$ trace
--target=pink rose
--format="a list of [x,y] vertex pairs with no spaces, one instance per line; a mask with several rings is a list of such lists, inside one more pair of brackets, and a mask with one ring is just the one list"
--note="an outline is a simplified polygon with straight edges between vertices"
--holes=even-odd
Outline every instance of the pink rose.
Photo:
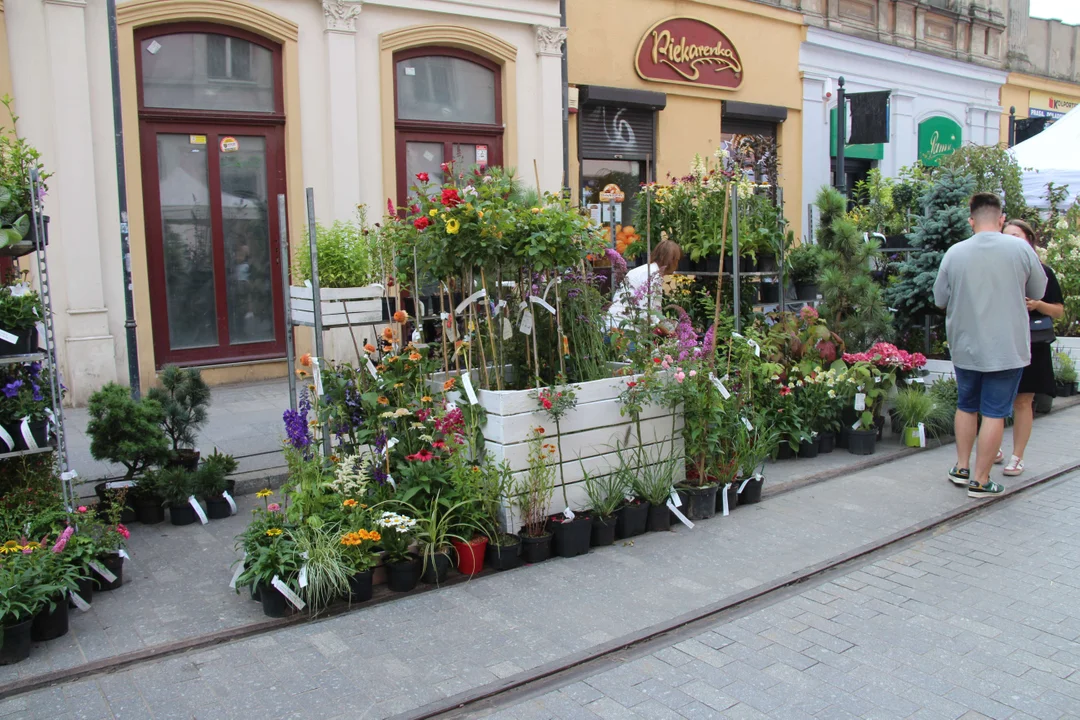
[[270,503],[267,507],[268,512],[275,512],[280,511],[281,507],[279,503]]
[[680,371],[675,374],[675,378],[678,383],[682,383],[685,379],[686,376],[684,372]]
[[692,377],[696,377],[697,373],[697,371],[695,370],[691,370],[689,373],[689,377],[694,378]]
[[130,531],[122,524],[118,524],[116,529],[119,534],[125,539],[130,539]]
[[77,512],[81,513],[85,513],[89,511],[87,506],[80,506],[77,508]]

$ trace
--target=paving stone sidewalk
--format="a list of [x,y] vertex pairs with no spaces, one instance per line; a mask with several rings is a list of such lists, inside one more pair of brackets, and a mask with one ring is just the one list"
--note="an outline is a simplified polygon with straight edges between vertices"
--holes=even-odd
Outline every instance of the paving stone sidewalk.
[[814,588],[641,655],[614,658],[593,674],[570,678],[565,685],[508,707],[470,715],[491,720],[606,719],[694,720],[700,718],[965,718],[1055,719],[1080,715],[1080,477],[1075,474],[940,535],[926,539],[891,556],[815,584]]
[[[946,511],[976,504],[943,478],[953,459],[953,448],[946,447],[781,495],[687,529],[651,534],[571,560],[557,560],[386,603],[325,620],[137,666],[130,670],[11,698],[0,704],[0,712],[22,717],[310,717],[321,715],[380,718],[406,711],[582,651],[708,605],[857,548]],[[0,674],[0,683],[89,659],[98,648],[134,646],[172,632],[176,636],[215,629],[242,615],[258,620],[259,607],[228,590],[228,562],[217,559],[231,544],[214,526],[158,529],[171,553],[148,559],[135,547],[131,584],[97,598],[93,612],[76,618],[71,635]],[[1080,451],[1074,440],[1080,427],[1080,410],[1070,410],[1041,420],[1027,458],[1032,474],[1080,461]],[[83,626],[98,613],[109,619]],[[139,593],[137,602],[127,602],[124,593]]]

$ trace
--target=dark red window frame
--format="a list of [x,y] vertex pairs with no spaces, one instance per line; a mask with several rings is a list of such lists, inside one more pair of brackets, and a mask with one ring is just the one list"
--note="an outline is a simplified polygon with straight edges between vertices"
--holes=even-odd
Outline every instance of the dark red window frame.
[[[502,166],[505,129],[503,116],[502,67],[497,63],[476,54],[461,49],[439,46],[425,46],[397,52],[393,55],[396,168],[398,204],[404,204],[410,186],[415,182],[407,176],[405,147],[407,142],[438,142],[444,145],[444,159],[452,159],[452,145],[460,143],[471,144],[487,144],[489,148],[488,166]],[[421,57],[441,56],[459,58],[481,66],[494,72],[494,84],[495,124],[443,122],[401,119],[398,114],[397,66],[400,61]]]
[[[281,46],[271,40],[237,28],[209,23],[176,23],[142,28],[135,32],[136,61],[146,244],[155,362],[158,368],[170,363],[183,365],[218,364],[282,358],[285,353],[285,324],[283,289],[280,282],[281,264],[276,196],[286,191],[285,144]],[[223,135],[265,137],[267,166],[268,221],[271,262],[270,275],[275,333],[272,341],[230,346],[225,268],[224,245],[220,240],[222,229],[221,208],[212,204],[211,223],[216,232],[214,247],[216,312],[218,346],[177,350],[170,349],[158,172],[157,137],[159,133],[207,135],[208,184],[211,198],[220,195],[220,159],[219,140]],[[271,50],[274,76],[274,112],[213,111],[167,108],[147,108],[144,103],[142,77],[142,42],[151,38],[184,33],[201,33],[221,35],[243,39]]]

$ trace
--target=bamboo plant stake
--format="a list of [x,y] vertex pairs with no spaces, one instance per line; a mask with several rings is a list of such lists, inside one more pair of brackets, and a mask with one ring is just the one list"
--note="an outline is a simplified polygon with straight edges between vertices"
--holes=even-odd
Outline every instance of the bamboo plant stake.
[[[476,345],[478,346],[481,360],[481,372],[479,376],[483,377],[485,388],[490,389],[491,385],[484,346],[483,340],[480,331],[480,327],[475,308],[475,302],[471,302],[468,307],[468,313],[470,317],[469,326],[470,330],[469,346],[471,350],[473,343],[472,337],[475,333],[476,339]],[[475,280],[472,269],[469,272],[469,281],[467,289],[472,290],[475,286]],[[486,297],[484,301],[486,305]]]
[[560,371],[565,381],[566,377],[565,355],[566,357],[568,346],[568,342],[566,337],[563,333],[562,322],[561,304],[558,277],[554,287],[555,292],[556,308],[555,322],[557,327],[557,340],[558,346],[557,350],[559,359]]
[[446,305],[442,289],[446,283],[440,283],[439,291],[441,336],[443,353],[444,374],[449,378],[449,363],[450,359],[447,340],[447,322],[451,320],[446,311]]
[[[711,370],[715,365],[715,358],[718,339],[721,299],[721,295],[723,276],[723,261],[725,256],[729,214],[731,199],[731,186],[730,182],[725,185],[725,195],[722,225],[722,240],[721,245],[719,271],[717,275],[717,284],[714,311],[714,347],[709,359],[709,366]],[[733,262],[738,261],[734,257]]]
[[491,309],[491,299],[488,292],[485,269],[481,266],[481,283],[485,294],[483,300],[484,305],[486,312],[486,317],[492,356],[494,365],[494,370],[496,378],[497,389],[501,391],[503,389],[502,374],[502,367],[499,362],[496,347],[494,328]]
[[[651,315],[651,298],[652,294],[651,277],[652,254],[651,231],[651,203],[652,189],[646,184],[646,199],[647,221],[646,225],[647,251],[646,263],[647,267],[647,285],[646,285],[648,313]],[[646,179],[651,178],[651,153],[647,153],[646,160]]]

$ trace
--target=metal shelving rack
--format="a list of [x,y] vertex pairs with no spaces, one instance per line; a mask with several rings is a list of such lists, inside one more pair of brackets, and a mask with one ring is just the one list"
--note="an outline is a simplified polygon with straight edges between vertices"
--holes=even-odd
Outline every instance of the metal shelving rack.
[[[43,447],[0,454],[0,461],[48,452],[55,452],[54,462],[61,479],[64,500],[70,507],[74,501],[73,481],[77,475],[70,469],[64,423],[64,417],[53,312],[50,275],[46,249],[48,242],[48,224],[39,201],[34,200],[31,225],[35,236],[32,249],[39,288],[41,321],[39,329],[39,342],[43,344],[41,352],[0,358],[0,366],[41,362],[48,371],[52,401],[51,408],[52,419],[50,424],[56,440],[56,445],[47,444]],[[41,181],[38,171],[32,167],[29,179],[31,198],[38,198]]]

